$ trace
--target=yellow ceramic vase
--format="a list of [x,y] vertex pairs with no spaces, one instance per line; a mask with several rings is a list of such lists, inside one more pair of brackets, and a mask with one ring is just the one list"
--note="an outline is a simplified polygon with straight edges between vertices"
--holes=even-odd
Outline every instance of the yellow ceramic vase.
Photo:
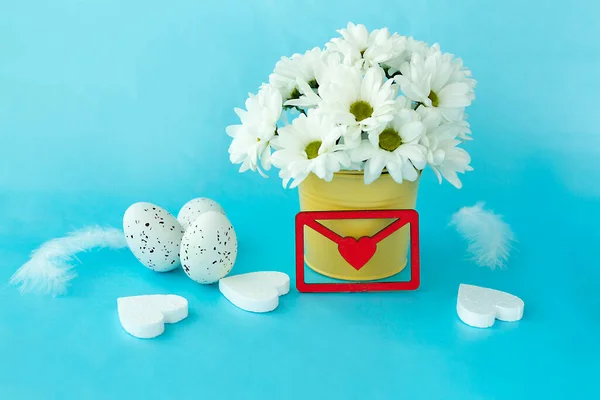
[[[302,211],[367,210],[398,209],[414,209],[416,205],[418,182],[405,182],[401,184],[396,183],[388,173],[383,173],[379,179],[369,185],[364,184],[364,173],[356,171],[344,171],[336,174],[331,182],[327,182],[311,174],[299,187],[300,206]],[[395,232],[378,244],[376,253],[366,265],[357,271],[342,258],[335,243],[310,228],[305,228],[305,262],[313,270],[323,275],[337,279],[353,281],[368,281],[386,278],[401,272],[406,265],[409,245],[409,226],[407,225]],[[350,236],[356,238],[373,235],[390,224],[394,220],[370,219],[362,220],[340,220],[320,221],[323,225],[344,237]]]

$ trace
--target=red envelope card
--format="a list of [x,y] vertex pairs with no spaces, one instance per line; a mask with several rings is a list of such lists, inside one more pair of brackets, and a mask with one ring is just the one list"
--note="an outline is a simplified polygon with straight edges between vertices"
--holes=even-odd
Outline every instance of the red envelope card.
[[[418,214],[415,210],[367,210],[365,211],[312,211],[299,213],[296,218],[296,286],[299,292],[357,292],[413,290],[418,289],[420,282],[419,235]],[[312,229],[325,237],[337,245],[337,250],[347,263],[349,268],[360,270],[375,254],[377,250],[377,245],[408,223],[410,230],[410,280],[397,282],[361,282],[309,283],[305,282],[305,229]],[[389,225],[373,235],[358,238],[341,236],[318,221],[345,220],[361,220],[372,219],[393,220]]]

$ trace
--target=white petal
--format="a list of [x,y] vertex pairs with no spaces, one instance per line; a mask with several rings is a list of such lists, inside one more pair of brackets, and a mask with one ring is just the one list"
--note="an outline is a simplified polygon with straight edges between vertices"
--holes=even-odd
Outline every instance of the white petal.
[[309,173],[310,172],[306,172],[306,173],[299,174],[299,175],[293,178],[293,181],[291,185],[290,184],[290,189],[296,188],[299,185],[308,177]]
[[354,162],[360,162],[368,159],[372,157],[376,152],[376,148],[372,146],[370,142],[364,140],[358,147],[350,152],[350,159]]
[[272,164],[271,159],[271,151],[269,147],[267,147],[263,152],[261,158],[261,164],[263,168],[267,171],[271,169]]
[[395,152],[412,161],[418,163],[425,162],[425,152],[423,147],[419,145],[401,145]]
[[226,127],[226,132],[230,137],[235,138],[240,132],[243,128],[242,129],[242,125],[231,125]]
[[442,176],[438,169],[436,167],[432,166],[432,170],[433,170],[438,179],[440,185],[442,182]]
[[348,148],[355,148],[359,146],[361,142],[361,131],[359,127],[357,126],[353,126],[355,127],[349,127],[344,136],[344,145]]
[[244,110],[239,108],[234,108],[234,112],[237,114],[241,121],[243,121],[247,113],[248,112]]
[[439,107],[438,109],[440,110],[441,114],[446,121],[461,121],[465,119],[466,117],[464,110],[464,107],[455,108],[451,108]]
[[424,90],[416,85],[411,83],[407,84],[401,85],[401,89],[405,96],[414,101],[426,103],[428,99],[426,95],[423,94]]
[[427,131],[434,129],[439,126],[441,122],[442,116],[440,112],[437,108],[427,107],[419,107],[418,110],[421,116],[423,124],[424,124]]
[[432,161],[433,164],[437,166],[443,163],[443,162],[445,158],[445,151],[441,149],[438,149],[434,151],[432,155],[433,156]]
[[447,108],[459,108],[469,106],[471,103],[471,99],[468,94],[470,90],[469,86],[467,84],[460,82],[456,83],[453,83],[444,87],[439,93],[437,93],[439,101],[439,106]]
[[382,133],[382,128],[377,130],[373,130],[369,132],[368,133],[368,140],[371,145],[372,148],[379,148],[379,138],[381,131]]
[[414,167],[410,162],[405,162],[403,168],[403,175],[406,180],[411,181],[415,181],[418,177],[418,173]]
[[394,180],[394,181],[398,183],[402,183],[403,182],[403,178],[402,167],[400,163],[394,162],[392,163],[388,163],[387,165],[387,169],[390,174]]
[[418,121],[414,121],[403,125],[399,132],[403,142],[407,143],[415,141],[419,139],[421,135],[423,135],[425,131],[425,127],[422,122]]
[[440,170],[441,173],[445,179],[458,189],[462,188],[462,183],[458,177],[456,171],[446,169],[442,167]]
[[385,161],[383,157],[375,156],[368,160],[365,165],[365,171],[364,176],[366,185],[374,182],[378,178],[379,178],[385,165]]
[[326,156],[320,156],[313,160],[313,171],[319,178],[324,179],[327,173],[327,163]]

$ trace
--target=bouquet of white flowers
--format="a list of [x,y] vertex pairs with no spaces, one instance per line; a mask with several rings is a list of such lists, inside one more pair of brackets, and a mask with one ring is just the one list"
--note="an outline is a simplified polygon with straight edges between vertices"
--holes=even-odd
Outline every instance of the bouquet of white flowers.
[[396,182],[417,180],[426,165],[431,166],[441,182],[443,177],[456,187],[462,187],[457,174],[471,170],[469,154],[459,146],[471,137],[465,111],[474,98],[475,81],[461,59],[440,51],[439,45],[430,46],[413,38],[392,34],[385,28],[368,32],[365,26],[349,23],[347,28],[338,30],[342,37],[333,39],[326,45],[326,49],[315,48],[305,53],[282,58],[276,65],[268,84],[263,84],[257,95],[250,94],[246,102],[246,110],[236,109],[242,125],[227,126],[227,132],[233,139],[229,150],[231,163],[241,164],[240,173],[248,170],[257,171],[262,175],[273,166],[279,168],[284,187],[296,187],[311,173],[330,182],[336,172],[347,170],[364,171],[364,182],[369,185],[386,170]]

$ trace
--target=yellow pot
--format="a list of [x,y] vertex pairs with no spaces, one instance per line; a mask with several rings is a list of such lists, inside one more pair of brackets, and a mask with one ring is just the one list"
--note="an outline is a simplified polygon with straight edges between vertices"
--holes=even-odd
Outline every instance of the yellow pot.
[[[396,183],[388,173],[383,173],[379,179],[369,185],[365,185],[363,172],[355,171],[344,171],[336,174],[331,182],[324,181],[312,174],[299,186],[300,207],[302,211],[369,210],[396,209],[414,209],[416,205],[418,182],[405,182],[401,184]],[[366,281],[382,279],[392,276],[403,270],[406,265],[409,245],[409,226],[407,225],[395,232],[378,244],[376,253],[366,265],[357,271],[342,258],[335,243],[310,228],[305,228],[305,262],[313,270],[323,275],[337,279],[355,281]],[[344,237],[350,236],[356,238],[373,235],[390,224],[394,220],[370,219],[362,220],[340,220],[320,221],[323,225]]]

